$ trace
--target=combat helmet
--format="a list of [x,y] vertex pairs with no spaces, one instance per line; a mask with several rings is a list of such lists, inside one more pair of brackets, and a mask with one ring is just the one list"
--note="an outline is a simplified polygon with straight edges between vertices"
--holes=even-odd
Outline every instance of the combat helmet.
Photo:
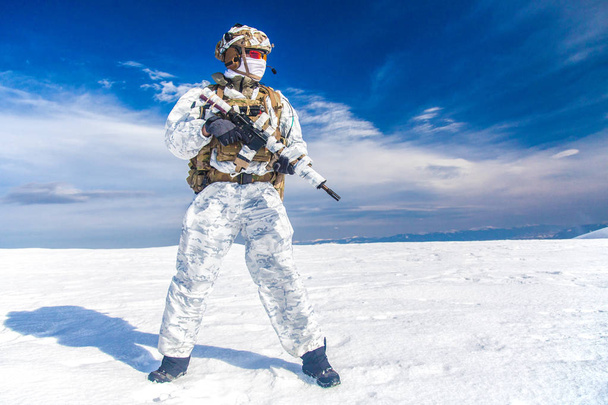
[[255,77],[249,73],[246,60],[244,56],[247,50],[255,49],[261,51],[265,55],[269,54],[274,46],[269,40],[267,35],[263,32],[255,28],[240,24],[235,24],[229,31],[224,34],[222,38],[217,44],[215,50],[215,57],[219,60],[223,62],[228,69],[235,70],[239,68],[243,60],[244,62],[246,75],[252,77],[259,81],[259,77]]

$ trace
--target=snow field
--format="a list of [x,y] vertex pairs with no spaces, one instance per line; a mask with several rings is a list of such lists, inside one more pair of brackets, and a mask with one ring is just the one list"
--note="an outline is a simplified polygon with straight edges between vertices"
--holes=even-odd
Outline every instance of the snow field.
[[55,250],[33,249],[0,250],[0,270],[3,281],[0,293],[0,403],[8,404],[420,404],[608,404],[608,240],[591,240],[406,243],[294,246],[297,263],[327,337],[330,362],[341,374],[343,385],[325,391],[300,372],[300,362],[284,353],[267,319],[244,264],[244,247],[236,244],[223,262],[223,271],[208,302],[208,308],[188,374],[170,385],[149,384],[145,375],[158,366],[161,357],[155,348],[165,294],[174,269],[176,248],[105,250]]

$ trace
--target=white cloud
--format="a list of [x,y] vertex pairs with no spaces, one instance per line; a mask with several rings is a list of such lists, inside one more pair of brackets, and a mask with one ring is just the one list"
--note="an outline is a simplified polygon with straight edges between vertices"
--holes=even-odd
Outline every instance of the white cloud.
[[443,109],[440,107],[435,107],[424,110],[422,114],[413,118],[412,120],[415,121],[427,121],[432,119],[438,116],[439,112]]
[[411,120],[414,124],[414,131],[420,133],[427,134],[431,134],[439,132],[447,132],[451,133],[458,132],[463,127],[463,123],[454,121],[453,119],[441,115],[443,108],[439,107],[434,107],[425,110],[419,115],[412,118]]
[[147,68],[143,69],[143,71],[149,75],[152,80],[158,80],[175,77],[174,75],[164,72]]
[[99,84],[104,88],[108,89],[112,88],[112,87],[115,82],[113,82],[107,79],[101,79],[103,80],[99,80],[98,83]]
[[162,102],[175,102],[184,94],[189,90],[195,87],[206,87],[210,83],[204,80],[200,83],[192,84],[184,84],[176,85],[171,81],[169,82],[163,81],[159,83],[150,84],[146,84],[141,86],[143,88],[147,88],[155,90],[158,93],[154,95],[155,99]]
[[[450,143],[446,146],[444,139],[423,144],[399,139],[419,139],[415,134],[421,129],[417,125],[399,137],[382,135],[379,130],[373,137],[353,137],[346,133],[334,138],[327,130],[332,126],[330,112],[313,115],[317,105],[334,106],[348,110],[348,108],[319,98],[311,99],[311,105],[304,105],[303,129],[315,167],[328,181],[328,185],[342,196],[341,209],[328,202],[321,212],[334,212],[325,221],[333,226],[348,224],[344,210],[357,210],[360,222],[383,223],[392,217],[394,223],[404,227],[415,225],[403,218],[427,218],[432,215],[437,226],[458,229],[464,226],[511,225],[531,223],[561,223],[568,220],[577,221],[583,212],[599,212],[600,201],[608,202],[608,188],[597,186],[604,184],[608,169],[604,160],[608,151],[608,135],[598,134],[549,149],[524,149],[514,144],[490,143],[501,138],[489,129],[479,133],[466,132],[466,123],[455,123],[448,129],[458,138],[459,144]],[[299,210],[308,205],[318,205],[318,197],[302,181],[289,179],[288,190],[297,195],[297,201],[287,200]],[[449,124],[441,107],[424,110],[418,117],[426,116],[415,122],[431,121],[429,131],[447,131]],[[359,126],[375,128],[373,124],[355,117]],[[585,160],[565,158],[584,153]],[[318,130],[328,136],[309,136]],[[445,125],[438,125],[432,120],[441,120]],[[383,219],[373,212],[387,215]]]
[[[484,199],[509,201],[513,196],[536,201],[540,200],[551,201],[552,197],[570,195],[577,198],[588,191],[596,189],[606,174],[602,158],[608,151],[608,140],[603,140],[599,137],[591,137],[573,143],[579,147],[587,150],[585,163],[555,157],[573,156],[578,149],[569,149],[565,152],[558,152],[554,149],[546,150],[525,150],[517,149],[505,150],[496,158],[476,160],[464,158],[455,150],[453,154],[436,148],[431,145],[420,146],[407,142],[398,142],[380,139],[369,139],[357,142],[341,143],[316,140],[310,143],[309,148],[316,161],[323,162],[326,177],[333,179],[345,188],[365,190],[372,186],[376,189],[382,188],[388,196],[392,192],[409,191],[440,196],[441,203],[473,201],[484,205]],[[362,193],[360,197],[372,199],[376,197]]]
[[176,84],[172,81],[167,81],[162,79],[174,78],[175,76],[171,74],[157,70],[151,69],[138,62],[132,61],[122,62],[119,65],[130,67],[137,68],[149,75],[150,79],[154,81],[154,83],[141,85],[141,88],[156,90],[154,97],[155,100],[168,103],[177,101],[180,97],[193,87],[205,87],[210,83],[204,80],[200,83],[191,84],[189,83]]
[[[116,188],[130,189],[133,181],[150,176],[158,181],[169,171],[165,166],[174,163],[164,145],[163,132],[164,117],[159,117],[145,111],[137,112],[121,107],[114,98],[87,94],[55,93],[53,100],[25,91],[6,88],[0,88],[0,96],[7,105],[21,105],[22,109],[0,109],[0,136],[4,144],[0,151],[0,169],[4,185],[10,184],[14,186],[32,182],[41,183],[66,182],[79,187],[89,185],[86,189],[98,189],[101,184],[113,184]],[[146,188],[155,183],[148,183]]]
[[361,139],[380,136],[381,133],[371,122],[360,119],[353,114],[349,106],[341,103],[330,102],[319,96],[315,95],[310,95],[303,91],[290,88],[289,92],[297,103],[298,107],[297,111],[301,124],[309,127],[309,137],[336,140],[335,141]]
[[25,205],[38,204],[62,204],[81,203],[89,201],[93,199],[116,199],[148,196],[152,193],[147,192],[137,191],[97,190],[83,191],[76,188],[72,185],[65,183],[54,182],[50,183],[30,183],[11,189],[7,195],[0,200],[4,203]]
[[580,151],[577,149],[569,149],[564,151],[563,151],[556,154],[551,157],[554,159],[561,159],[566,157],[573,156],[579,153]]
[[119,237],[127,235],[144,240],[151,244],[160,243],[153,238],[179,230],[184,208],[193,194],[184,181],[187,163],[176,158],[164,146],[164,117],[145,111],[134,111],[126,108],[113,97],[87,94],[76,94],[59,89],[53,93],[53,98],[43,98],[38,94],[5,86],[0,88],[0,139],[3,145],[0,149],[0,195],[1,205],[0,226],[5,234],[22,241],[48,241],[73,240],[79,235],[87,235],[97,239]]
[[128,61],[126,62],[119,62],[119,65],[127,66],[129,67],[142,68],[142,69],[146,67],[142,64],[138,62],[132,61]]
[[[605,179],[607,173],[608,135],[601,133],[547,150],[518,148],[512,145],[500,145],[499,152],[490,154],[485,151],[493,145],[479,143],[479,139],[492,139],[492,132],[461,137],[470,141],[447,148],[443,142],[422,144],[406,141],[415,132],[386,136],[373,123],[357,117],[347,105],[329,101],[321,97],[294,92],[292,98],[299,106],[305,138],[315,167],[342,198],[339,204],[294,176],[288,179],[286,203],[294,221],[311,235],[319,235],[318,227],[358,227],[359,234],[409,232],[414,221],[426,224],[432,220],[440,227],[459,229],[476,226],[497,225],[500,218],[513,224],[517,221],[542,222],[546,212],[587,216],[590,204],[605,204],[608,200]],[[25,205],[37,199],[53,205],[46,205],[58,219],[51,221],[56,227],[75,218],[70,208],[79,210],[78,221],[101,223],[107,218],[117,227],[149,226],[152,213],[178,228],[183,211],[192,195],[184,181],[188,163],[175,158],[165,149],[163,135],[164,117],[145,112],[136,112],[119,106],[114,98],[55,92],[55,99],[4,86],[0,88],[1,106],[19,106],[18,111],[6,108],[0,109],[0,138],[4,144],[0,151],[0,197],[13,204],[3,204],[3,228],[20,229],[29,218],[44,219],[36,205]],[[177,98],[181,86],[167,83],[158,93]],[[434,120],[448,114],[435,106],[419,115],[436,113]],[[315,221],[310,221],[310,209],[315,209]],[[87,202],[83,204],[63,204],[59,202]]]
[[132,61],[128,61],[126,62],[120,62],[119,65],[130,67],[137,68],[149,75],[150,79],[156,81],[169,78],[176,77],[169,73],[164,72],[146,67],[145,65],[138,62]]

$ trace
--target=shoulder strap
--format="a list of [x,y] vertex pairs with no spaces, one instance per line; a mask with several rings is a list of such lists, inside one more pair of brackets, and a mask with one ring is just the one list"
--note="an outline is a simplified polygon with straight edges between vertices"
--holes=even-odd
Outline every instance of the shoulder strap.
[[211,84],[206,87],[217,93],[219,97],[223,99],[225,85],[221,84]]
[[272,107],[276,110],[275,111],[282,109],[282,103],[281,98],[278,92],[273,89],[272,88],[262,84],[260,84],[260,90],[262,91],[270,97]]
[[224,92],[225,86],[218,85],[217,90],[216,88],[216,93],[219,97],[221,99],[225,98],[224,97]]

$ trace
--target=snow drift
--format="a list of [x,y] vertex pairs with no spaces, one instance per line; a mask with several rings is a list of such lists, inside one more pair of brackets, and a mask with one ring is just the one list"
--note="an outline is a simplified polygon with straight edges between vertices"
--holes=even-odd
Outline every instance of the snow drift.
[[608,227],[592,232],[579,236],[575,239],[595,239],[608,238]]

